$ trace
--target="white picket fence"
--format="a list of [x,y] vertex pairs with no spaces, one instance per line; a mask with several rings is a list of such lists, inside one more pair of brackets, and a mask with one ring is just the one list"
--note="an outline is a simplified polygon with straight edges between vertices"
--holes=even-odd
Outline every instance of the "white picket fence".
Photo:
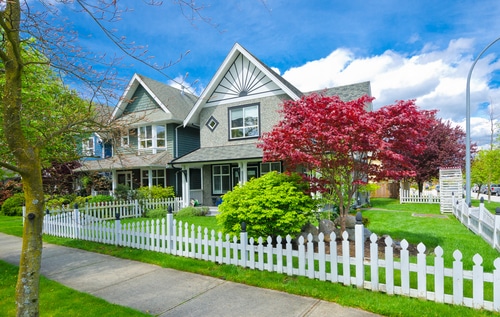
[[[305,242],[303,237],[299,237],[297,249],[292,247],[292,237],[287,236],[284,240],[279,236],[274,247],[271,238],[249,239],[245,231],[238,237],[233,237],[177,221],[168,213],[164,219],[122,224],[121,220],[109,221],[98,220],[78,211],[72,212],[45,216],[43,229],[45,234],[154,251],[219,263],[236,265],[248,268],[299,276],[347,285],[352,285],[374,291],[423,299],[439,302],[495,311],[500,311],[500,258],[495,259],[493,272],[484,272],[481,255],[477,254],[473,257],[473,269],[468,271],[463,268],[462,253],[457,250],[453,252],[453,267],[444,267],[443,248],[435,247],[432,265],[427,264],[429,256],[425,254],[426,247],[421,242],[417,247],[419,254],[414,258],[410,259],[407,240],[403,240],[400,244],[399,258],[394,257],[393,241],[389,236],[385,240],[385,255],[379,259],[377,237],[374,233],[370,237],[370,253],[365,255],[364,247],[363,226],[360,220],[355,227],[355,252],[351,255],[347,232],[343,232],[338,251],[335,233],[330,234],[330,242],[326,242],[322,233],[318,236],[319,242],[314,246],[311,234]],[[493,294],[487,292],[485,297],[485,290],[493,290]]]
[[484,207],[484,200],[482,197],[478,207],[469,207],[464,199],[457,198],[453,195],[452,197],[453,213],[458,220],[474,233],[480,236],[496,250],[500,251],[500,213],[498,210],[495,215],[494,215]]
[[436,204],[440,203],[440,197],[441,196],[432,194],[432,192],[424,192],[419,195],[418,191],[413,189],[408,190],[400,189],[400,202],[401,204],[406,203],[436,203]]
[[[105,220],[114,219],[118,216],[122,218],[141,217],[145,211],[160,208],[168,209],[171,208],[174,213],[178,211],[182,208],[182,198],[178,197],[173,198],[163,199],[135,200],[119,201],[92,203],[86,203],[82,206],[76,206],[79,210],[93,218],[96,218]],[[70,206],[63,206],[58,209],[47,210],[47,213],[53,214],[56,213],[63,213],[69,211]]]

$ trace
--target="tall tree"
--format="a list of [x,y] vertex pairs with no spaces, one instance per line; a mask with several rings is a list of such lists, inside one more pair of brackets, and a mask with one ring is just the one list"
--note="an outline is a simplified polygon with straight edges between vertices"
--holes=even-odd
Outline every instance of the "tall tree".
[[414,176],[413,166],[408,161],[404,154],[412,151],[420,153],[425,147],[417,136],[425,132],[430,122],[429,112],[418,110],[413,101],[401,101],[373,112],[367,111],[367,105],[374,99],[366,96],[346,103],[336,96],[331,97],[313,94],[296,101],[284,101],[282,110],[283,118],[270,132],[263,135],[259,146],[264,150],[264,161],[284,161],[287,169],[306,168],[309,172],[303,176],[310,181],[314,189],[323,193],[324,197],[338,203],[341,222],[341,231],[345,230],[345,218],[352,203],[353,197],[360,185],[366,184],[370,179],[400,178]]
[[488,200],[490,200],[490,195],[489,186],[492,183],[497,183],[500,179],[500,166],[498,163],[500,160],[500,149],[493,149],[489,150],[480,150],[477,154],[472,161],[471,172],[471,178],[472,182],[478,185],[478,197],[481,190],[482,186],[487,186],[488,192]]
[[450,122],[439,119],[434,119],[428,131],[428,134],[424,136],[419,136],[426,147],[424,151],[420,153],[409,153],[409,157],[415,167],[416,174],[414,179],[418,185],[419,194],[423,191],[423,183],[439,177],[439,167],[463,167],[465,163],[465,132],[458,126],[452,126]]
[[[1,114],[2,140],[0,165],[21,175],[26,201],[27,218],[25,222],[18,280],[16,287],[17,316],[39,316],[39,279],[42,249],[43,191],[41,171],[44,163],[53,159],[49,153],[58,149],[63,154],[60,141],[75,131],[83,128],[80,113],[85,116],[90,113],[92,106],[80,112],[81,101],[74,92],[69,91],[62,83],[71,83],[86,91],[84,99],[106,104],[110,97],[112,102],[116,86],[114,69],[120,58],[107,58],[106,52],[90,52],[78,44],[78,35],[59,6],[91,18],[113,44],[129,57],[147,64],[161,72],[172,63],[158,64],[147,56],[147,51],[108,28],[109,24],[120,20],[125,9],[118,9],[119,0],[88,1],[84,0],[39,0],[34,2],[26,0],[0,1],[0,59],[3,69],[3,85],[1,93]],[[37,64],[56,69],[61,81],[53,86],[47,81],[49,90],[30,94],[30,80],[26,77]],[[200,19],[210,23],[200,13],[201,8],[192,1],[174,1],[189,19]],[[37,74],[43,80],[44,68]],[[59,107],[57,112],[47,112],[54,107]],[[149,1],[153,5],[160,5],[155,1]],[[24,50],[33,54],[23,54]],[[59,120],[56,124],[51,119]]]

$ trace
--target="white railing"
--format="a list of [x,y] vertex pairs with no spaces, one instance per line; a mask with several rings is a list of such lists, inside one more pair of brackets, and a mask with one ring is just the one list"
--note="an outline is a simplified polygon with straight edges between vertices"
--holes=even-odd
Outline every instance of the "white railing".
[[[103,220],[114,219],[118,216],[121,218],[142,217],[146,211],[159,208],[163,208],[167,211],[170,207],[173,212],[178,212],[182,207],[182,198],[176,196],[175,198],[161,199],[137,200],[118,201],[91,203],[86,203],[81,206],[76,206],[79,210],[79,212],[84,213],[94,218],[103,219]],[[47,213],[51,214],[72,211],[70,206],[62,206],[61,208],[49,210],[48,208]]]
[[[247,233],[243,231],[238,238],[175,220],[172,214],[167,214],[165,219],[122,224],[120,220],[110,221],[97,220],[75,210],[74,212],[55,215],[45,215],[43,230],[45,234],[98,242],[154,251],[219,263],[236,265],[248,268],[299,276],[347,285],[351,285],[369,290],[418,298],[437,302],[464,306],[493,311],[500,311],[500,258],[495,259],[493,272],[484,272],[481,255],[477,254],[473,257],[473,270],[464,270],[461,251],[456,250],[453,254],[454,261],[452,267],[444,267],[443,250],[440,246],[435,248],[432,262],[428,260],[425,244],[419,243],[417,257],[410,259],[407,240],[403,240],[400,244],[399,257],[395,257],[392,238],[386,237],[385,255],[379,259],[377,237],[374,233],[370,237],[370,253],[365,255],[364,240],[364,228],[360,220],[355,227],[355,252],[351,255],[347,232],[343,233],[339,246],[334,233],[330,234],[330,242],[326,242],[322,233],[318,236],[319,243],[313,244],[311,234],[305,242],[303,236],[298,239],[296,249],[292,245],[292,239],[289,235],[284,239],[278,237],[274,246],[271,237],[258,239],[248,238]],[[485,290],[493,290],[493,294],[487,292],[485,297]]]
[[418,191],[416,190],[406,190],[400,189],[400,202],[401,204],[406,203],[440,203],[440,197],[439,195],[435,195],[431,192],[423,192],[419,195]]
[[469,207],[464,199],[458,199],[453,194],[452,199],[453,213],[458,220],[473,232],[481,237],[494,248],[498,251],[500,251],[500,213],[493,214],[484,207],[483,197],[480,201],[479,207]]

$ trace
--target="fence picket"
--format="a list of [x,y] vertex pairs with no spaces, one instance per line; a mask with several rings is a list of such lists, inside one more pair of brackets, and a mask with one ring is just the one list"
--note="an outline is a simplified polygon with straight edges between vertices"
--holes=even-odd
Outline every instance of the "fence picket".
[[[421,242],[417,247],[418,252],[416,264],[410,262],[407,240],[402,240],[399,259],[394,257],[393,241],[391,237],[385,237],[385,257],[379,260],[377,237],[374,233],[370,235],[370,251],[369,257],[355,250],[364,244],[355,242],[354,254],[351,258],[349,236],[346,231],[342,234],[341,249],[338,253],[335,232],[330,235],[328,255],[323,234],[319,234],[317,244],[313,242],[313,236],[308,234],[307,243],[302,235],[297,242],[297,250],[293,249],[291,236],[287,235],[285,241],[277,236],[274,247],[272,237],[267,237],[266,245],[261,236],[255,245],[255,239],[242,232],[239,238],[211,230],[210,235],[207,228],[196,227],[181,221],[177,222],[171,214],[167,214],[165,219],[143,221],[125,224],[118,218],[113,221],[104,221],[94,217],[95,213],[69,211],[45,215],[43,225],[44,233],[56,236],[83,239],[96,242],[167,253],[219,263],[232,264],[248,268],[301,276],[348,285],[354,284],[371,290],[412,297],[417,297],[442,303],[460,305],[481,309],[500,311],[500,258],[495,259],[493,272],[485,273],[482,264],[483,258],[477,254],[472,259],[474,263],[471,271],[463,270],[462,253],[457,250],[453,253],[453,268],[445,268],[442,248],[437,246],[434,252],[434,263],[428,266],[424,246]],[[464,297],[464,286],[472,284],[472,297]],[[434,276],[433,292],[428,290],[427,279],[428,275]],[[485,299],[485,288],[493,288],[492,299]],[[416,289],[412,288],[411,275],[416,275],[417,279]],[[367,272],[358,269],[362,266],[367,266]],[[395,282],[395,276],[400,276],[401,282]],[[445,283],[446,277],[451,277],[451,283]],[[342,267],[342,275],[339,275],[339,263]],[[364,230],[361,224],[357,230]],[[327,273],[327,262],[330,267]]]

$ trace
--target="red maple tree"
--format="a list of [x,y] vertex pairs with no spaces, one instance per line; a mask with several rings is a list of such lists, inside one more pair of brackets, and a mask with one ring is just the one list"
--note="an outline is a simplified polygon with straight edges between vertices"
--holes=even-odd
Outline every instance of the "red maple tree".
[[283,119],[269,132],[262,135],[259,145],[264,151],[264,161],[283,161],[288,171],[305,168],[308,172],[302,176],[309,181],[313,191],[321,192],[323,197],[338,205],[341,222],[341,230],[345,231],[345,218],[353,201],[353,197],[361,185],[367,184],[370,179],[396,179],[415,176],[414,165],[407,158],[408,153],[419,153],[425,149],[421,136],[426,134],[434,111],[422,111],[417,108],[413,100],[397,102],[393,105],[386,106],[372,112],[367,109],[373,99],[367,95],[348,102],[343,101],[337,96],[325,96],[318,94],[312,94],[295,101],[291,100],[284,101],[281,112]]

